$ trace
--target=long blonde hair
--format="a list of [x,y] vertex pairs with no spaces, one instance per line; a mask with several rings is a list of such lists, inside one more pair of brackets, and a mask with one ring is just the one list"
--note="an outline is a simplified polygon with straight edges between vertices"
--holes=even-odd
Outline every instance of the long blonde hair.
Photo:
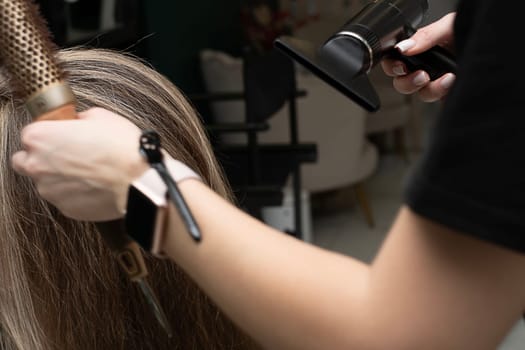
[[[21,128],[31,121],[22,101],[13,98],[5,79],[0,79],[0,167],[0,349],[238,349],[253,348],[253,344],[198,288],[187,276],[172,263],[147,256],[150,281],[174,328],[174,336],[170,341],[158,324],[136,286],[125,277],[92,223],[77,222],[64,217],[53,207],[39,197],[31,181],[15,173],[10,167],[10,156],[20,148],[19,135]],[[155,129],[161,135],[164,147],[171,155],[185,163],[197,172],[212,189],[231,201],[230,189],[216,160],[201,121],[183,95],[170,81],[139,59],[129,54],[100,49],[74,48],[60,51],[58,58],[77,97],[79,111],[96,105],[113,111],[129,119],[141,128]]]

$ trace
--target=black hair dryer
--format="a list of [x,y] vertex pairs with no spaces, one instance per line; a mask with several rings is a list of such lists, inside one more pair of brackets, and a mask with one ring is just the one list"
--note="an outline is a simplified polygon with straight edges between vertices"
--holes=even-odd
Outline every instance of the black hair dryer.
[[367,110],[373,112],[380,108],[380,102],[377,93],[371,84],[367,76],[370,71],[382,58],[387,56],[398,59],[404,62],[409,70],[424,69],[433,80],[448,72],[456,73],[456,66],[455,59],[452,54],[440,46],[436,46],[422,54],[411,56],[404,56],[394,47],[398,42],[409,37],[415,32],[417,27],[423,20],[428,8],[428,0],[376,0],[365,6],[336,33],[326,40],[320,47],[316,47],[310,42],[290,36],[282,36],[275,40],[274,45],[338,90],[346,95]]

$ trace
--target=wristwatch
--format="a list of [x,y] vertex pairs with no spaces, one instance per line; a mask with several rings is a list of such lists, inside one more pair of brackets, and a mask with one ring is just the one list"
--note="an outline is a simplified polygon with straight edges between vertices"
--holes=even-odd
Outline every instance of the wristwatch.
[[[145,172],[129,186],[127,204],[125,218],[125,225],[128,235],[138,243],[144,249],[159,257],[166,257],[162,250],[164,230],[164,225],[167,214],[167,207],[168,203],[167,194],[167,187],[155,169],[151,168]],[[170,174],[177,183],[191,178],[201,180],[201,177],[183,163],[166,155],[165,160],[166,166]]]

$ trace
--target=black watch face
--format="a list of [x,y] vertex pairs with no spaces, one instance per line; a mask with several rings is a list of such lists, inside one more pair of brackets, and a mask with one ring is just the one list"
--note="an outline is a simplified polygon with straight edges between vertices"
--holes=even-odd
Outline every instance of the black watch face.
[[125,221],[127,233],[133,239],[146,250],[150,251],[152,247],[155,227],[156,216],[158,208],[149,198],[133,186],[129,186],[127,209]]

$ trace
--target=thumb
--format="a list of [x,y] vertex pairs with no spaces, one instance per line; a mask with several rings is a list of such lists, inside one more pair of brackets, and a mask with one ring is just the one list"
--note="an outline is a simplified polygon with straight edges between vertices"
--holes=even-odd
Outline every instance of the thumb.
[[96,108],[90,108],[88,109],[77,113],[77,118],[80,119],[89,119],[96,115]]
[[396,47],[403,55],[413,55],[421,53],[435,46],[440,45],[450,49],[453,39],[453,24],[455,17],[455,13],[453,12],[442,17],[438,20],[418,29],[414,35],[408,39],[402,41],[397,44]]
[[95,119],[100,117],[108,113],[108,111],[103,108],[99,107],[92,107],[88,109],[83,111],[82,111],[77,114],[78,119]]
[[121,123],[124,121],[131,124],[128,120],[120,115],[113,112],[107,109],[100,107],[93,107],[79,113],[78,114],[78,119],[89,121],[89,124],[96,127],[102,127],[102,125],[108,125],[112,123]]

